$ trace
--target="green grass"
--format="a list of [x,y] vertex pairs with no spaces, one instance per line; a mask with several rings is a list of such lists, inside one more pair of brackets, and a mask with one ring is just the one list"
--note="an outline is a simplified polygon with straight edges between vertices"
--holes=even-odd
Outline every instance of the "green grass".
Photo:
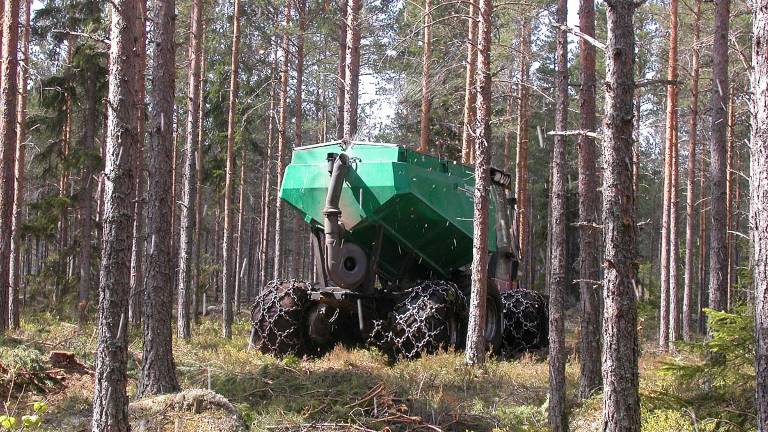
[[[336,424],[362,426],[376,430],[405,431],[426,423],[454,431],[546,431],[548,365],[541,355],[527,355],[512,361],[489,360],[482,369],[470,368],[464,365],[462,354],[451,352],[390,364],[386,356],[374,350],[338,347],[318,360],[290,357],[280,360],[247,349],[248,323],[242,320],[235,322],[232,340],[220,338],[220,322],[206,319],[202,324],[193,327],[193,341],[174,340],[174,354],[178,376],[183,388],[209,388],[228,398],[241,412],[253,431],[295,430],[301,424]],[[674,393],[677,387],[672,377],[658,372],[670,358],[656,355],[648,343],[640,360],[643,431],[712,431],[712,421],[696,419],[696,414],[682,405],[662,407],[650,396],[661,392]],[[80,361],[92,366],[96,335],[94,326],[82,327],[60,322],[50,315],[39,315],[25,321],[22,330],[13,336],[27,346],[41,353],[53,350],[74,351]],[[577,402],[578,363],[572,354],[566,370],[571,427],[573,431],[601,430],[602,400],[599,395],[583,402]],[[90,401],[87,388],[79,388],[55,400],[46,419],[48,424],[64,422],[68,412],[87,413]],[[141,341],[137,332],[131,331],[130,351],[140,356]],[[576,338],[572,321],[567,339],[571,351]],[[129,366],[129,376],[136,378],[136,364]],[[129,392],[136,386],[132,381]]]

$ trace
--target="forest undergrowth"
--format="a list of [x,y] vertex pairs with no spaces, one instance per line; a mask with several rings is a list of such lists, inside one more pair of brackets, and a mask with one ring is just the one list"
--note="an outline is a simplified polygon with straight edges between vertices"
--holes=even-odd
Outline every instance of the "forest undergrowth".
[[[250,324],[244,319],[236,320],[231,341],[220,337],[220,321],[210,318],[195,326],[192,341],[174,341],[174,357],[182,388],[208,388],[230,399],[252,431],[342,430],[542,431],[547,429],[547,365],[545,352],[530,353],[512,360],[491,359],[481,370],[465,366],[462,353],[448,353],[426,356],[418,360],[389,363],[386,356],[374,350],[339,347],[319,359],[301,359],[291,356],[280,360],[248,350],[247,340]],[[31,425],[22,430],[90,431],[90,423],[96,329],[92,326],[78,327],[46,313],[27,318],[20,331],[8,335],[0,346],[0,380],[5,415],[18,419],[14,430],[20,430],[22,416],[37,416],[40,426]],[[698,350],[682,348],[674,356],[657,354],[652,342],[641,343],[640,376],[644,431],[671,431],[750,430],[750,413],[737,411],[754,402],[749,388],[732,389],[739,373],[721,382],[706,382],[713,399],[709,405],[700,385],[707,369]],[[572,431],[600,431],[602,402],[599,394],[583,402],[577,401],[578,371],[576,317],[570,316],[567,324],[569,357],[566,370],[570,423]],[[129,394],[134,394],[141,352],[139,332],[131,331],[129,354]],[[45,408],[40,414],[32,404],[43,401]],[[743,327],[749,323],[730,321],[727,326]],[[643,323],[647,336],[652,335],[651,323]],[[748,365],[739,365],[749,377]]]

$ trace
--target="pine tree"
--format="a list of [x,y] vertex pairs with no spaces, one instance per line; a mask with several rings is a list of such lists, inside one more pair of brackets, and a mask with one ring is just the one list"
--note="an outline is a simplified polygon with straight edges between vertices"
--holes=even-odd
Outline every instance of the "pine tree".
[[631,432],[640,431],[640,412],[638,388],[638,365],[639,345],[637,331],[637,312],[634,285],[636,278],[636,252],[635,247],[636,231],[634,215],[634,192],[632,188],[632,129],[635,58],[635,40],[633,20],[637,3],[632,0],[622,0],[607,3],[608,42],[606,49],[606,86],[604,128],[603,226],[605,248],[604,259],[604,331],[603,373],[604,391],[603,414],[603,430],[614,432]]
[[140,11],[137,2],[126,0],[115,0],[112,4],[111,17],[109,79],[105,163],[105,174],[110,181],[105,181],[102,256],[100,275],[98,327],[92,429],[96,431],[126,432],[130,430],[128,422],[127,369],[127,323],[131,243],[133,223],[132,205],[125,197],[130,196],[134,184],[133,159],[138,149],[136,84],[139,79],[136,43],[138,39],[136,21]]
[[486,309],[488,274],[488,255],[487,251],[488,233],[488,216],[489,204],[488,199],[490,184],[490,150],[489,141],[490,137],[491,95],[491,64],[492,0],[480,0],[478,10],[479,14],[477,68],[475,86],[477,97],[477,108],[474,131],[475,178],[473,230],[473,256],[471,270],[471,294],[465,358],[466,363],[472,365],[484,364],[486,343],[485,336]]

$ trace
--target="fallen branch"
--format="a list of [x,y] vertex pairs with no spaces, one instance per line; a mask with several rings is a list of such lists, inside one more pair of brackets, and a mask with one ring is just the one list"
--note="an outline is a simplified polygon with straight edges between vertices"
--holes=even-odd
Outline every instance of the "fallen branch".
[[601,137],[599,134],[593,131],[585,130],[567,130],[565,131],[551,131],[546,134],[549,135],[569,136],[573,135],[586,136],[597,139],[600,139]]

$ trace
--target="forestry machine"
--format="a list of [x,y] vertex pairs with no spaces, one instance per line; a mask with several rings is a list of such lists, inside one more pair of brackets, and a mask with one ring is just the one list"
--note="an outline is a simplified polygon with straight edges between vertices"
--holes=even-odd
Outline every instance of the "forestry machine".
[[[395,145],[354,142],[345,148],[340,141],[296,148],[280,185],[280,198],[297,210],[310,227],[315,266],[311,280],[275,280],[262,287],[252,310],[251,345],[267,354],[321,355],[338,343],[374,345],[394,358],[410,358],[444,349],[461,349],[465,342],[469,307],[473,234],[474,168]],[[488,244],[489,264],[487,292],[485,338],[490,352],[506,355],[547,346],[547,299],[537,292],[514,288],[519,260],[513,235],[514,198],[508,198],[510,175],[492,168],[491,177]]]

